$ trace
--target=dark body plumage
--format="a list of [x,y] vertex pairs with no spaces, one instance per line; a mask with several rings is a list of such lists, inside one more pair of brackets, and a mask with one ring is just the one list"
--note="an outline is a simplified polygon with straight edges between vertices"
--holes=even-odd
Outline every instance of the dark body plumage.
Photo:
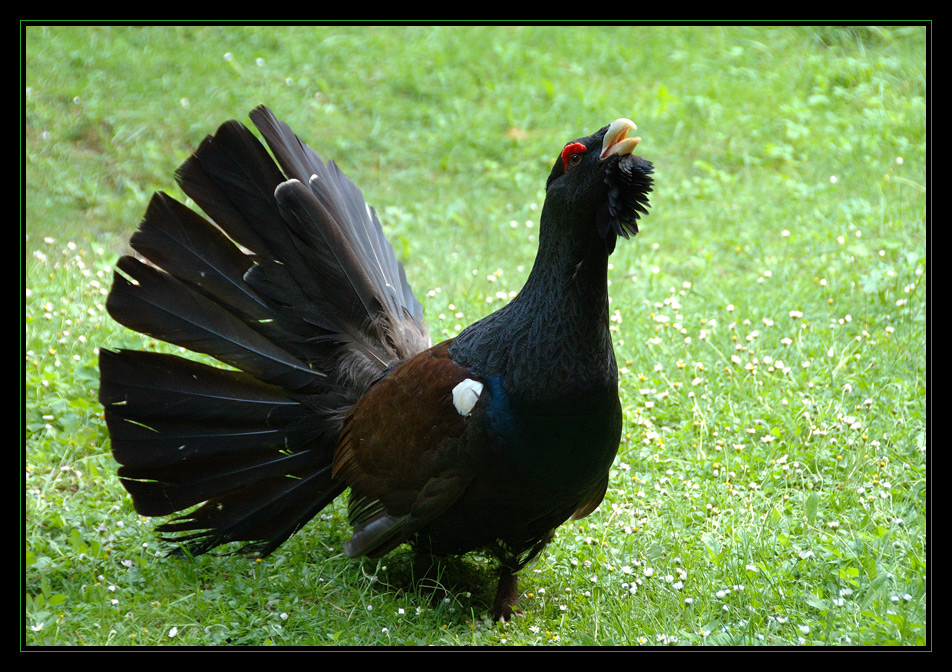
[[229,121],[203,143],[177,174],[180,186],[214,220],[214,225],[165,194],[156,194],[130,245],[148,261],[123,256],[106,306],[113,317],[132,329],[213,357],[237,370],[224,369],[165,354],[101,350],[101,395],[120,476],[139,512],[150,517],[185,512],[158,528],[198,554],[230,542],[251,542],[243,548],[267,555],[347,488],[353,537],[344,547],[347,555],[377,557],[408,541],[423,557],[487,549],[500,560],[501,574],[493,615],[508,619],[517,595],[515,573],[543,548],[561,522],[590,514],[603,498],[622,429],[616,367],[608,325],[607,265],[617,237],[635,233],[651,187],[651,164],[631,153],[638,140],[626,138],[632,124],[624,119],[566,146],[549,175],[537,259],[524,288],[512,303],[432,348],[422,313],[373,211],[357,189],[332,163],[326,164],[264,107],[250,114],[278,163],[244,125]]

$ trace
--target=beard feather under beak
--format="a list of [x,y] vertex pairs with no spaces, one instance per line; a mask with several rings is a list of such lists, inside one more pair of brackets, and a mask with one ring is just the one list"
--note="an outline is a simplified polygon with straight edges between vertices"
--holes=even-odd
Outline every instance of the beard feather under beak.
[[608,188],[606,201],[597,216],[598,233],[606,242],[609,252],[613,251],[617,236],[628,238],[638,233],[638,221],[642,215],[647,214],[649,202],[648,197],[653,185],[651,175],[654,166],[648,161],[635,155],[627,154],[609,165],[605,177],[605,182]]

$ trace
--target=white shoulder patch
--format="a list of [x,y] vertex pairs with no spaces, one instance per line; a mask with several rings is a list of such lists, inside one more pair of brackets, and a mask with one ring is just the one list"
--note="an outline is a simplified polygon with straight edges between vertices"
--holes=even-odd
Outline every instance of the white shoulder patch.
[[473,379],[466,379],[455,386],[452,392],[454,405],[457,410],[462,416],[467,417],[471,414],[473,408],[478,400],[483,388],[483,384]]

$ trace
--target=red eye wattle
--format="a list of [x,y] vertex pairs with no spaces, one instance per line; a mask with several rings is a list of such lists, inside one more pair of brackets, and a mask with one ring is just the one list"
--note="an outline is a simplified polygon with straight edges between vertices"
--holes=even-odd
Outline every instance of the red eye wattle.
[[568,145],[562,150],[561,157],[563,164],[563,170],[567,169],[569,161],[572,156],[580,154],[587,151],[585,145],[576,142]]

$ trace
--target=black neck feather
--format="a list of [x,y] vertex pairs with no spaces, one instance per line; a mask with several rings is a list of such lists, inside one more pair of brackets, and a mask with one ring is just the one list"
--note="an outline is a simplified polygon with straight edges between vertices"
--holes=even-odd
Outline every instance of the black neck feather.
[[532,400],[575,399],[597,391],[616,390],[617,373],[608,325],[607,269],[609,252],[604,239],[599,236],[594,222],[574,222],[544,209],[540,226],[540,245],[533,268],[522,291],[510,304],[466,329],[456,339],[451,348],[454,359],[484,377],[501,376],[509,395]]

